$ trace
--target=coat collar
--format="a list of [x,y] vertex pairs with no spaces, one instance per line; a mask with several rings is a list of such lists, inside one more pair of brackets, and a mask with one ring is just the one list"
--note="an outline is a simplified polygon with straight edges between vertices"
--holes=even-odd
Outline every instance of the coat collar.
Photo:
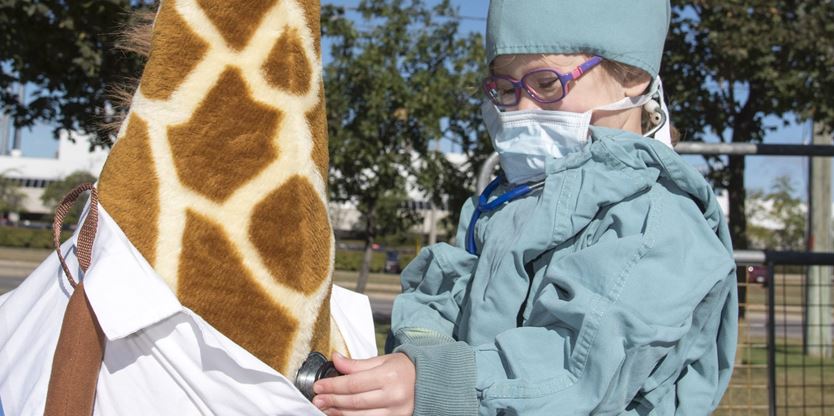
[[[184,307],[180,304],[175,295],[131,243],[103,207],[99,205],[99,222],[92,254],[92,263],[83,279],[88,298],[106,337],[110,340],[123,338],[182,311]],[[72,237],[77,244],[77,233]]]
[[601,208],[629,199],[649,190],[660,180],[670,181],[698,204],[707,222],[729,249],[729,236],[725,234],[726,228],[719,225],[725,222],[713,191],[702,175],[662,143],[619,130],[592,127],[592,142],[581,151],[570,154],[563,158],[553,159],[547,161],[545,187],[525,231],[531,242],[523,256],[526,262],[579,234],[597,215]]

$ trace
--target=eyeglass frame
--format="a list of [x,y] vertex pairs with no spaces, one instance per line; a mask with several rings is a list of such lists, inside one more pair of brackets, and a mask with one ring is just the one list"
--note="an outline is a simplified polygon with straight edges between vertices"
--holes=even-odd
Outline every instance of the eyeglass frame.
[[[483,92],[492,103],[499,107],[510,107],[518,105],[521,100],[521,91],[523,90],[535,101],[542,104],[549,104],[561,101],[569,93],[569,83],[578,79],[588,71],[603,61],[603,57],[598,56],[593,57],[574,68],[571,72],[566,73],[562,73],[553,68],[538,68],[526,73],[518,80],[508,76],[495,75],[491,75],[483,79],[482,84]],[[560,97],[552,100],[546,100],[539,98],[533,89],[529,89],[525,81],[528,76],[542,72],[550,72],[556,74],[560,82],[562,89],[562,93]],[[515,100],[510,104],[498,103],[494,97],[488,92],[487,83],[496,79],[504,80],[510,82],[514,90]]]

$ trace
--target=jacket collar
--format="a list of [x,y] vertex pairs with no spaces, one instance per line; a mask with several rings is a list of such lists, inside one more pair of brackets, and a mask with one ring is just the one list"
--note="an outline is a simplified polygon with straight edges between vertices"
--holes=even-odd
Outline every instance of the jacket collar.
[[726,227],[719,226],[725,222],[712,189],[700,173],[694,169],[663,143],[620,130],[592,127],[592,142],[581,151],[570,154],[563,158],[547,160],[545,187],[525,232],[531,242],[524,254],[524,262],[528,261],[579,234],[596,216],[603,207],[623,201],[647,191],[662,178],[671,181],[698,204],[707,222],[729,249],[729,235],[725,235]]
[[[182,311],[183,307],[163,280],[133,246],[112,218],[100,204],[99,207],[99,223],[93,248],[91,265],[83,278],[86,294],[106,337],[110,340],[123,338]],[[77,233],[72,237],[77,244]]]

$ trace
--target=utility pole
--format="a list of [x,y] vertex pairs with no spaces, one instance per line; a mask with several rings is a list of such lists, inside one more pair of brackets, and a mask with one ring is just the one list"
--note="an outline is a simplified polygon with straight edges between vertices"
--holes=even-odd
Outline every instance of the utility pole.
[[[429,201],[430,206],[429,217],[429,227],[428,244],[431,245],[435,244],[437,241],[437,208],[433,201]],[[439,153],[440,145],[440,139],[436,139],[433,141],[434,147],[434,151]]]
[[431,207],[429,213],[429,229],[428,244],[431,245],[437,243],[437,208],[433,202],[429,202]]
[[[809,266],[805,286],[806,292],[805,322],[804,335],[805,341],[804,345],[806,354],[818,357],[832,357],[832,335],[831,331],[832,317],[831,290],[832,266]],[[831,159],[826,157],[810,158],[811,183],[810,214],[811,223],[810,228],[809,249],[813,252],[832,252],[831,219]],[[832,132],[824,124],[813,122],[813,145],[832,145]]]
[[9,140],[9,132],[10,118],[9,114],[3,112],[0,116],[0,156],[7,154],[8,150]]
[[[21,147],[21,138],[22,128],[17,126],[15,122],[14,130],[13,145],[11,151],[12,156],[21,156],[22,152]],[[20,82],[18,90],[18,99],[21,106],[25,101],[25,85]]]

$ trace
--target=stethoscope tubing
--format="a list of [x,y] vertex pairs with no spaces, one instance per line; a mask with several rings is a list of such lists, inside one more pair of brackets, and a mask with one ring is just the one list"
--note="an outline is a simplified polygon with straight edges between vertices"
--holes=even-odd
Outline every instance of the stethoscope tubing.
[[543,188],[544,184],[543,180],[538,182],[521,184],[516,186],[489,202],[489,197],[501,183],[505,181],[503,175],[500,175],[490,182],[478,198],[478,202],[474,210],[468,226],[465,245],[467,252],[473,255],[478,255],[477,245],[475,239],[475,225],[482,213],[492,211],[504,204],[511,201],[522,197],[537,189]]

